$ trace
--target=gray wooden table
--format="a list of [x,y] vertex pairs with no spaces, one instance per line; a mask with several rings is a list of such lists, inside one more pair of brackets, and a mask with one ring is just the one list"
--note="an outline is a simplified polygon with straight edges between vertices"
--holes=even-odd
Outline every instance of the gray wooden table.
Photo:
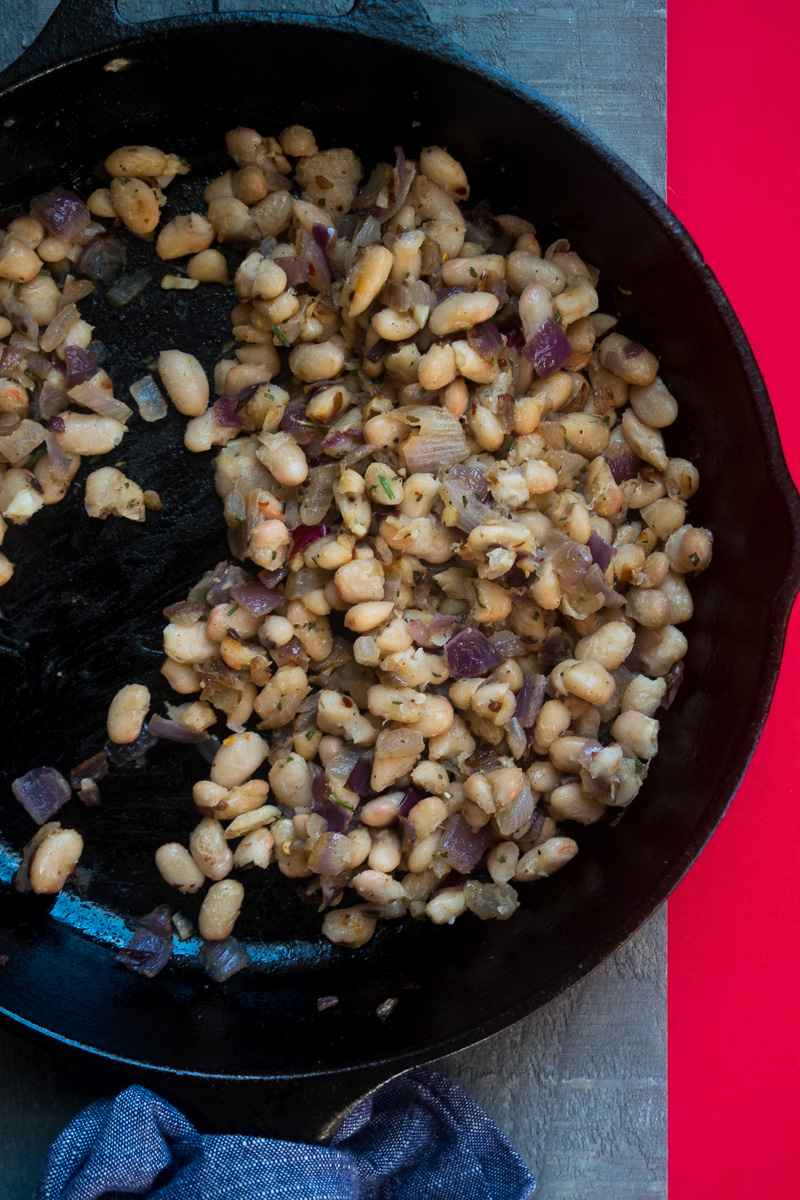
[[[517,1025],[475,1047],[443,1059],[437,1066],[463,1086],[507,1133],[537,1177],[539,1200],[645,1200],[666,1195],[666,912],[663,908],[622,950],[566,994]],[[530,85],[571,112],[620,153],[662,196],[665,191],[665,9],[652,0],[526,0],[421,0],[435,22],[465,49]],[[28,1200],[45,1150],[57,1133],[97,1092],[73,1063],[0,1031],[0,1198]],[[0,0],[0,68],[11,62],[34,37],[54,7],[54,0]],[[122,15],[135,20],[209,9],[212,0],[120,0]],[[349,0],[285,0],[274,7],[307,12],[347,11]],[[258,8],[258,4],[221,0],[219,10]]]

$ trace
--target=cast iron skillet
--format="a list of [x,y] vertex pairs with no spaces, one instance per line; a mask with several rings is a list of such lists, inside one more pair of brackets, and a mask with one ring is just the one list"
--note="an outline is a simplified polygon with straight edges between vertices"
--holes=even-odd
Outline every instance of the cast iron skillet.
[[[539,888],[522,888],[523,907],[511,922],[483,924],[470,916],[447,928],[390,922],[357,954],[324,942],[318,916],[277,872],[248,885],[248,903],[236,933],[254,941],[255,967],[219,987],[206,981],[187,950],[152,983],[114,966],[110,947],[128,939],[123,917],[139,916],[167,898],[151,864],[155,847],[192,828],[188,791],[203,767],[191,747],[158,746],[142,769],[127,768],[105,784],[103,807],[86,811],[75,800],[62,815],[83,830],[92,877],[85,896],[65,893],[54,902],[3,891],[0,948],[11,960],[0,974],[0,1006],[11,1027],[119,1066],[177,1098],[208,1126],[307,1138],[325,1136],[352,1102],[395,1073],[482,1039],[535,1009],[587,973],[643,923],[682,877],[718,823],[745,770],[769,707],[798,576],[798,497],[788,475],[767,394],[740,325],[693,242],[656,196],[600,143],[540,97],[461,53],[435,30],[416,3],[360,0],[345,18],[214,15],[133,26],[119,20],[113,0],[64,0],[39,39],[0,81],[0,202],[6,209],[57,183],[87,188],[97,164],[118,144],[142,141],[184,153],[203,174],[223,169],[223,133],[236,122],[274,133],[292,121],[311,125],[321,145],[353,145],[369,163],[399,143],[412,155],[430,141],[446,144],[467,167],[474,196],[537,218],[546,236],[563,233],[603,272],[604,304],[624,316],[624,330],[654,348],[681,406],[681,425],[667,433],[668,450],[695,459],[703,475],[691,518],[715,531],[714,567],[697,583],[686,682],[663,726],[661,751],[643,794],[614,829],[605,824],[580,831],[581,853],[570,868]],[[160,700],[160,610],[227,551],[208,461],[183,453],[176,415],[154,428],[134,424],[120,451],[132,477],[162,493],[165,512],[142,528],[85,518],[79,491],[7,537],[18,574],[2,594],[2,832],[15,850],[29,838],[30,823],[10,796],[8,780],[42,762],[68,769],[101,745],[107,700],[124,680],[144,679]],[[144,372],[142,359],[171,344],[193,351],[210,367],[226,337],[230,300],[207,289],[186,296],[152,288],[120,314],[97,301],[90,317],[110,351],[119,393]],[[374,1011],[389,996],[400,1001],[385,1023]],[[122,73],[101,69],[114,56],[132,60]],[[315,1000],[333,993],[339,1005],[319,1015]],[[14,869],[6,853],[3,879]]]

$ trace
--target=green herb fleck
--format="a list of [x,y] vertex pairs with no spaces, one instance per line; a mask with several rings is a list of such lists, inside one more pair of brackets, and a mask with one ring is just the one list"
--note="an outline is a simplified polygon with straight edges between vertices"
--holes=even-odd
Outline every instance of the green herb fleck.
[[41,276],[51,277],[51,271],[43,266],[38,273]]
[[274,335],[281,343],[284,347],[289,348],[291,344],[284,333],[276,324],[272,324],[270,327]]
[[385,476],[379,476],[380,484],[390,500],[394,501],[395,499],[392,488],[388,480]]
[[348,803],[343,800],[332,794],[331,795],[331,800],[337,805],[350,811],[354,811],[354,806]]
[[467,508],[469,503],[468,497],[464,494],[462,497],[462,503],[464,508]]
[[306,738],[307,740],[311,740],[313,738],[314,734],[314,729],[310,729],[306,734]]
[[477,278],[477,274],[476,270],[472,267],[470,265],[469,269],[469,273],[473,278]]
[[244,523],[246,519],[244,515],[236,514],[234,519],[239,523]]
[[229,609],[226,615],[229,617],[233,615],[238,609],[240,607],[238,603],[236,603]]
[[640,775],[643,773],[643,765],[639,760],[635,760],[634,765],[635,774]]
[[482,600],[477,584],[474,582],[472,582],[472,587],[476,597],[477,602],[480,608],[485,608],[487,607]]
[[559,310],[556,309],[553,320],[560,326],[563,325],[563,319],[562,315]]
[[280,711],[282,710],[282,701],[279,701],[277,705],[277,710]]
[[691,563],[696,566],[699,562],[699,556],[695,553],[691,553],[689,557]]
[[605,415],[602,419],[602,423],[605,425],[609,425],[611,419],[609,415]]

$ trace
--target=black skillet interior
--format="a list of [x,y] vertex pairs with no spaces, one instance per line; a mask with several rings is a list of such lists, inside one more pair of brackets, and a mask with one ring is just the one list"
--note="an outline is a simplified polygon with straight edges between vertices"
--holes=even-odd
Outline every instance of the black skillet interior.
[[[252,943],[256,965],[221,987],[210,984],[195,965],[191,943],[157,980],[142,980],[113,965],[111,948],[127,938],[126,921],[173,897],[155,875],[153,852],[162,841],[187,835],[194,821],[187,793],[204,768],[194,749],[160,744],[141,767],[120,769],[104,784],[102,808],[87,811],[74,800],[61,816],[83,832],[91,879],[84,896],[66,892],[55,902],[17,895],[3,883],[0,946],[12,959],[0,975],[0,1005],[11,1022],[137,1068],[219,1127],[268,1129],[291,1137],[318,1135],[340,1109],[383,1077],[497,1031],[557,994],[621,944],[662,901],[702,848],[735,790],[766,715],[797,575],[797,498],[786,472],[768,400],[740,328],[692,243],[643,184],[549,105],[452,49],[408,6],[365,0],[356,19],[221,17],[163,22],[143,36],[126,35],[107,0],[100,7],[71,5],[72,22],[102,17],[105,36],[133,61],[125,72],[102,71],[111,53],[91,53],[8,91],[0,97],[1,203],[6,209],[56,184],[97,187],[99,163],[115,145],[143,141],[186,155],[196,168],[189,183],[172,186],[168,212],[185,211],[208,177],[224,169],[224,131],[239,122],[272,134],[293,121],[311,125],[320,145],[353,145],[368,165],[401,143],[410,156],[432,140],[447,145],[466,166],[475,198],[532,217],[546,234],[563,234],[603,272],[605,309],[620,313],[625,331],[655,349],[681,406],[681,423],[667,434],[668,451],[694,459],[703,477],[691,518],[715,531],[714,567],[698,582],[685,685],[662,728],[661,750],[644,792],[615,829],[605,824],[578,832],[582,853],[566,872],[522,894],[523,907],[511,922],[484,924],[469,916],[451,927],[386,922],[368,947],[355,953],[327,944],[300,888],[274,871],[245,881],[248,901],[236,932]],[[142,526],[88,520],[81,505],[85,465],[68,499],[9,533],[5,547],[18,571],[1,596],[2,837],[17,851],[32,829],[8,791],[8,780],[43,762],[66,769],[102,745],[107,700],[124,680],[147,681],[159,705],[169,694],[159,674],[161,610],[226,553],[221,512],[211,482],[211,455],[189,456],[181,446],[183,421],[174,413],[154,427],[135,419],[118,453],[131,477],[161,493],[165,510]],[[98,296],[85,307],[109,353],[118,395],[146,371],[145,360],[168,345],[190,350],[210,369],[228,338],[230,295],[206,286],[185,295],[152,286],[127,309],[115,312]],[[221,1116],[215,1105],[224,1080],[237,1077],[271,1080],[266,1088],[237,1083]],[[401,1001],[385,1023],[374,1011],[389,996]],[[339,1006],[318,1015],[316,998],[339,995]],[[189,897],[179,905],[191,918],[198,903]]]

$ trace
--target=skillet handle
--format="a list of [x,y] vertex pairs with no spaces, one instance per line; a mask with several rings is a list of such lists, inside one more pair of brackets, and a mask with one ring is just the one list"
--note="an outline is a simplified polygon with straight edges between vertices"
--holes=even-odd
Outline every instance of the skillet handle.
[[[0,87],[6,87],[40,73],[62,61],[78,57],[135,37],[151,29],[155,31],[162,22],[131,23],[120,16],[116,0],[61,0],[31,46],[0,74]],[[301,12],[283,13],[267,9],[247,14],[268,23],[275,22],[303,25],[311,23],[344,28],[362,34],[427,49],[453,45],[431,20],[419,0],[354,0],[352,8],[343,14],[309,16]],[[172,25],[202,21],[209,23],[237,16],[236,10],[218,14],[170,18],[166,21]]]

